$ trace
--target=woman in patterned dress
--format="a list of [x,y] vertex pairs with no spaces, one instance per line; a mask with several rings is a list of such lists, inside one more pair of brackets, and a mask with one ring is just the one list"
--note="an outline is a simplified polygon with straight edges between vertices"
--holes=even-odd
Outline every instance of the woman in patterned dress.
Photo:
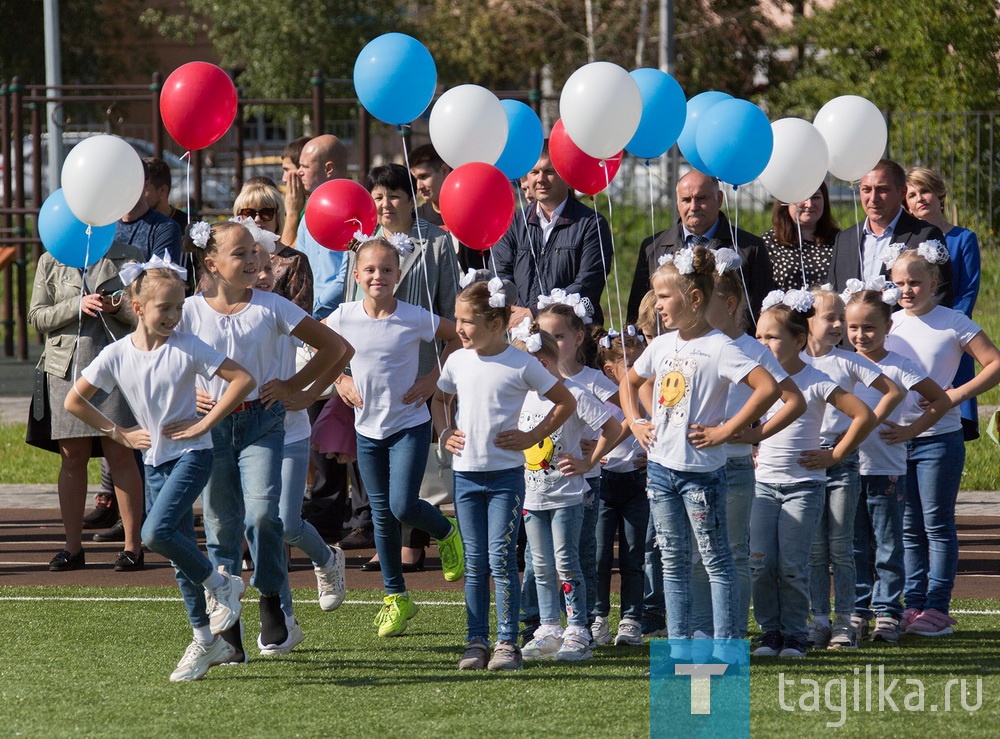
[[[808,289],[826,282],[832,257],[834,240],[840,228],[830,212],[828,188],[825,181],[810,199],[797,203],[775,202],[772,215],[772,229],[762,235],[770,259],[776,288],[785,291],[793,289]],[[798,234],[801,227],[801,242]]]

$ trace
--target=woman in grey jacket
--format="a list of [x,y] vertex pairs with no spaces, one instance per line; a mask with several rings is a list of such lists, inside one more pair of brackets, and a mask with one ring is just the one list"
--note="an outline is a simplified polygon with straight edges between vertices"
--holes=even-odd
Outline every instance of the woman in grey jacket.
[[126,261],[142,261],[143,255],[133,247],[115,242],[104,257],[85,271],[60,264],[48,253],[43,254],[37,265],[28,318],[29,323],[45,337],[45,347],[38,368],[45,373],[51,423],[51,439],[57,443],[61,459],[58,487],[59,502],[66,535],[65,547],[50,562],[49,569],[54,572],[81,569],[86,565],[82,543],[82,526],[87,494],[87,465],[95,448],[94,437],[100,437],[100,448],[110,467],[125,533],[125,549],[115,560],[116,572],[143,569],[143,559],[140,533],[143,505],[143,487],[133,450],[118,443],[117,427],[127,428],[135,425],[135,418],[117,389],[108,395],[99,390],[93,402],[116,426],[101,434],[63,410],[63,401],[82,370],[107,345],[129,333],[132,327],[122,306],[122,286],[117,272]]

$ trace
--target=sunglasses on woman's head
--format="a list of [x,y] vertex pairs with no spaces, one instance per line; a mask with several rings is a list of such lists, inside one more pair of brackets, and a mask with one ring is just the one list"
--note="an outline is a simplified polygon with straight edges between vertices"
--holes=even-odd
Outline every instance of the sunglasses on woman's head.
[[247,208],[241,209],[238,214],[240,216],[245,218],[254,219],[259,215],[262,221],[268,222],[274,219],[277,209],[268,207],[259,209]]

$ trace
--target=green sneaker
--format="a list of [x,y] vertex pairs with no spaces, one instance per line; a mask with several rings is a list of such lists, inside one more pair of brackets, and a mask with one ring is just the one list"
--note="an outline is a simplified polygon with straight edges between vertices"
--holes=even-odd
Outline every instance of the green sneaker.
[[378,637],[388,637],[401,635],[406,629],[408,621],[418,613],[418,607],[407,595],[395,594],[384,597],[385,606],[378,613],[374,621],[374,625],[378,626]]
[[445,516],[452,525],[452,532],[445,538],[437,541],[439,553],[445,580],[449,582],[456,582],[464,576],[465,568],[463,543],[456,518]]

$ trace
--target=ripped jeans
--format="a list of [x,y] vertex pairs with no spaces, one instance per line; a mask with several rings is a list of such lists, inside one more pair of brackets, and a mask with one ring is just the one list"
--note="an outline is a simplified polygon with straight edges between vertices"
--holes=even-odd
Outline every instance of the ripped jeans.
[[825,480],[788,483],[772,483],[756,482],[750,529],[750,561],[754,615],[763,632],[778,631],[786,638],[793,638],[804,644],[808,637],[807,623],[810,603],[808,566],[812,541],[825,505]]
[[738,592],[737,577],[726,524],[727,487],[724,469],[707,472],[690,472],[673,470],[651,461],[648,465],[647,493],[650,501],[650,510],[663,563],[664,590],[669,639],[692,638],[692,530],[711,585],[714,634],[716,639],[742,638],[737,626]]
[[586,607],[587,588],[580,566],[579,547],[580,533],[584,515],[583,503],[562,508],[526,511],[523,518],[532,556],[540,615],[541,625],[557,625],[561,623],[562,611],[560,593],[565,594],[567,625],[588,627],[588,614]]

